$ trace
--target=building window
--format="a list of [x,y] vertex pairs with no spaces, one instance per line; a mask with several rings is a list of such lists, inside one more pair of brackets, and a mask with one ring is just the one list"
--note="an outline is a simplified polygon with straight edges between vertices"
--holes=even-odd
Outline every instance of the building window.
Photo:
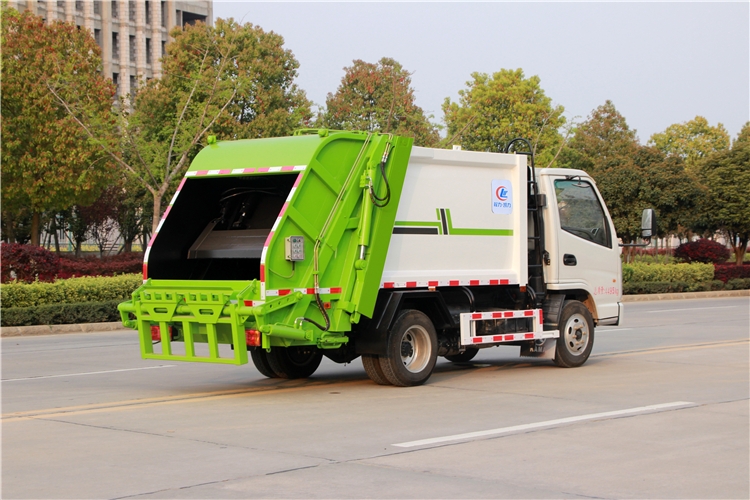
[[118,18],[119,16],[119,4],[118,0],[112,0],[111,5],[111,14],[112,18]]
[[78,11],[83,11],[83,1],[81,0],[76,0],[75,3],[75,10]]
[[129,1],[129,20],[132,21],[136,21],[136,5],[135,1],[130,0],[132,1]]
[[166,2],[162,1],[161,4],[161,26],[163,27],[167,27],[166,3]]
[[99,0],[95,0],[94,3],[93,8],[94,6],[94,14],[97,15],[101,15],[101,1]]
[[118,60],[120,56],[119,38],[119,34],[117,32],[113,32],[112,35],[112,59],[114,60]]
[[146,64],[151,64],[152,62],[152,47],[151,40],[150,38],[146,38]]
[[119,85],[119,73],[113,73],[112,76],[112,80],[116,88],[116,93],[118,96],[120,92]]
[[135,36],[130,35],[132,36],[129,36],[129,45],[130,61],[135,63],[136,59],[136,51]]
[[166,56],[166,41],[161,41],[161,55],[162,57]]
[[132,74],[130,77],[130,92],[132,96],[136,96],[135,95],[137,91],[136,77]]
[[101,30],[99,29],[94,29],[94,37],[97,44],[101,49],[102,44],[101,35]]
[[151,23],[151,2],[147,0],[145,3],[145,23],[148,25],[152,24]]
[[182,16],[182,22],[181,26],[183,27],[187,25],[194,25],[198,22],[206,23],[207,16],[192,13],[183,11]]

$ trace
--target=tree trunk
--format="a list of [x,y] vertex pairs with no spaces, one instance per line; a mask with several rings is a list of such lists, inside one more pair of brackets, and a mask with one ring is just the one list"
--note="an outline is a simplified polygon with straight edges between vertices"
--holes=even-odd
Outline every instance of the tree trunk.
[[736,239],[733,238],[732,243],[735,255],[735,262],[737,266],[742,266],[747,249],[748,241],[750,239],[750,235],[745,234],[745,235],[740,234],[736,236]]
[[123,248],[123,252],[127,253],[132,252],[133,237],[129,239],[124,239]]
[[51,227],[52,233],[54,238],[55,248],[56,253],[59,254],[60,252],[59,238],[58,233],[57,218],[57,214],[55,214],[52,220]]
[[151,233],[155,235],[159,223],[161,218],[161,204],[163,193],[158,192],[154,194],[153,211],[152,225],[152,229]]
[[40,245],[40,230],[41,232],[40,223],[40,214],[35,211],[32,215],[31,238],[31,245],[38,246]]

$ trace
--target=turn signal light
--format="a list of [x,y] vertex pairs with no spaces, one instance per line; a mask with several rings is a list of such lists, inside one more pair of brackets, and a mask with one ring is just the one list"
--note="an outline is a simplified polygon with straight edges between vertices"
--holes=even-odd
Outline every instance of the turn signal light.
[[247,346],[261,347],[261,334],[258,330],[252,329],[246,329],[246,342]]

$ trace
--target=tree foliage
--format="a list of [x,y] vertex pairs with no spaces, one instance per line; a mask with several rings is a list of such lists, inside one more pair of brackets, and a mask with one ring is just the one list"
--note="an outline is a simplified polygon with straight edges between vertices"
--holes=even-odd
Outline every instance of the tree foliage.
[[667,155],[681,157],[689,169],[695,166],[697,162],[714,152],[728,149],[730,145],[730,137],[723,125],[719,123],[715,126],[711,126],[705,118],[697,115],[694,119],[683,123],[670,125],[664,132],[653,134],[648,143],[659,149]]
[[27,11],[20,14],[12,9],[2,9],[2,191],[3,215],[13,218],[26,209],[33,213],[31,234],[32,244],[39,244],[39,212],[65,209],[74,204],[86,205],[94,201],[112,176],[107,164],[109,159],[86,135],[50,92],[49,87],[57,88],[60,96],[69,102],[75,102],[76,112],[99,115],[102,127],[114,125],[111,109],[114,86],[100,74],[101,64],[100,51],[91,34],[71,24],[59,22],[45,24],[42,18]]
[[76,114],[80,124],[117,162],[124,171],[150,193],[153,199],[151,231],[155,231],[162,211],[162,200],[174,189],[209,134],[216,134],[219,138],[238,139],[287,135],[310,119],[310,105],[303,92],[294,83],[298,63],[291,52],[283,47],[283,37],[249,24],[242,25],[232,20],[217,19],[213,28],[201,23],[174,29],[170,34],[175,40],[167,46],[167,53],[163,61],[163,78],[147,81],[131,99],[132,105],[122,101],[119,118],[120,142],[117,149],[111,148],[96,116]]
[[326,101],[326,109],[322,116],[323,126],[338,129],[376,131],[413,137],[417,146],[436,146],[439,140],[437,128],[428,119],[421,108],[415,104],[414,90],[411,85],[410,73],[398,62],[390,58],[383,58],[377,63],[368,63],[361,60],[354,60],[352,66],[344,68],[345,73],[335,93],[328,93]]
[[525,77],[521,69],[513,70],[503,69],[493,74],[472,73],[472,80],[467,82],[467,88],[459,91],[459,102],[453,102],[447,97],[442,106],[447,127],[447,142],[457,144],[468,150],[500,152],[504,150],[509,141],[518,137],[529,139],[535,151],[538,165],[545,167],[553,163],[564,141],[560,131],[567,121],[562,115],[564,108],[560,105],[554,106],[541,87],[539,76]]

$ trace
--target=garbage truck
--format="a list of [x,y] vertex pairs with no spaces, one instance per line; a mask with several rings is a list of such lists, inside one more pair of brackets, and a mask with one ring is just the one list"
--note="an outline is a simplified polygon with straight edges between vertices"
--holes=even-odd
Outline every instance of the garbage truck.
[[412,139],[391,134],[303,129],[288,137],[225,141],[209,137],[206,145],[194,158],[144,252],[143,283],[119,309],[124,326],[138,330],[142,357],[148,359],[245,365],[250,360],[265,377],[300,378],[312,376],[324,356],[338,363],[348,363],[359,357],[369,378],[381,385],[412,386],[426,382],[432,373],[439,355],[455,363],[469,362],[481,349],[497,346],[519,346],[521,355],[548,359],[562,367],[580,367],[590,355],[597,325],[617,325],[623,317],[620,253],[612,220],[592,178],[581,170],[534,167],[529,141],[516,141],[503,153],[415,147]]

